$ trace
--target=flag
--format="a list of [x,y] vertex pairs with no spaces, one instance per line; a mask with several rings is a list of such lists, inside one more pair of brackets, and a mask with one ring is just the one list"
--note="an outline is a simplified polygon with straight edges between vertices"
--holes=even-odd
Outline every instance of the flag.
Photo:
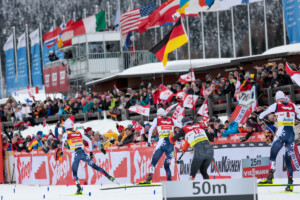
[[68,25],[67,25],[66,29],[62,32],[61,37],[63,44],[63,46],[68,46],[72,45],[72,37],[88,33],[92,33],[106,29],[105,11],[102,11],[95,15],[92,15],[79,21],[74,22]]
[[132,106],[128,109],[129,111],[137,113],[142,115],[147,116],[149,117],[150,111],[150,102],[147,106],[143,106],[139,105]]
[[60,118],[60,124],[63,125],[64,123],[64,122],[63,118]]
[[189,3],[190,0],[180,0],[180,7],[177,11],[181,14],[185,14],[185,9],[188,7]]
[[199,95],[186,95],[183,101],[183,107],[192,108],[194,108],[197,102],[198,96]]
[[46,118],[44,118],[43,121],[43,128],[47,125]]
[[285,68],[286,73],[290,76],[293,82],[296,83],[299,87],[300,85],[300,71],[294,71],[288,63],[286,63]]
[[172,111],[174,111],[174,110],[178,104],[177,102],[176,104],[174,104],[170,106],[165,110],[167,114]]
[[113,26],[115,31],[119,31],[120,29],[120,16],[119,9],[116,9],[116,13],[114,17]]
[[179,92],[175,94],[177,99],[179,99],[184,100],[186,95],[188,95],[184,92]]
[[16,86],[15,81],[16,80],[15,73],[15,65],[14,46],[14,38],[12,33],[8,38],[3,47],[3,49],[5,53],[5,58],[6,80],[6,93],[9,95],[14,91],[16,90]]
[[108,114],[113,117],[116,118],[117,117],[117,113],[115,113],[117,112],[113,113],[109,111]]
[[161,100],[165,100],[169,102],[170,102],[174,95],[172,91],[171,91],[166,87],[164,86],[161,90],[160,94],[160,98]]
[[209,120],[208,108],[208,104],[206,99],[198,111],[197,114],[202,116],[203,121],[207,124]]
[[237,77],[237,80],[235,84],[235,96],[237,101],[239,101],[239,96],[238,92],[239,92],[241,87],[241,83],[239,77]]
[[128,11],[123,14],[120,19],[122,34],[124,35],[128,33],[133,31],[137,31],[142,20],[148,20],[149,16],[152,12],[156,10],[157,7],[155,2],[146,5],[139,8]]
[[181,123],[182,118],[186,117],[185,116],[185,109],[182,105],[181,103],[180,105],[178,105],[176,109],[175,109],[173,113],[172,118],[178,122],[179,123]]
[[126,38],[123,49],[125,50],[123,51],[134,51],[134,49],[133,44],[131,39],[132,33],[131,32],[127,34],[126,37]]
[[180,82],[183,83],[187,83],[195,81],[195,77],[194,73],[193,68],[191,68],[191,72],[190,72],[187,74],[185,74],[180,76]]
[[43,36],[44,40],[44,45],[46,45],[46,48],[49,48],[53,46],[58,42],[59,36],[62,31],[62,27],[63,27],[62,25],[52,31],[44,34]]
[[117,92],[118,94],[119,90],[115,84],[114,87],[114,88]]
[[142,134],[146,133],[145,132],[145,129],[144,128],[139,122],[133,121],[132,120],[133,128],[134,129]]
[[291,152],[291,158],[292,162],[290,163],[292,163],[293,171],[299,171],[300,169],[300,156],[299,152],[298,147],[297,145],[294,145],[294,151]]
[[33,139],[29,144],[27,148],[30,152],[31,151],[33,147],[34,146],[38,144],[38,140],[34,137]]
[[25,100],[26,104],[28,104],[30,105],[34,102],[33,101],[27,98]]
[[175,50],[188,42],[188,38],[185,31],[184,27],[182,23],[182,19],[180,18],[176,23],[175,25],[167,35],[157,44],[151,49],[150,50],[158,59],[162,61],[164,66],[166,66],[169,53]]
[[177,11],[180,7],[180,0],[169,0],[165,2],[158,8],[153,12],[150,14],[148,18],[142,20],[139,25],[139,33],[141,33],[145,32],[148,28],[164,25],[170,23],[176,22],[176,18],[173,17],[173,15],[179,11]]
[[27,89],[29,97],[35,99],[35,98],[29,86],[27,86]]

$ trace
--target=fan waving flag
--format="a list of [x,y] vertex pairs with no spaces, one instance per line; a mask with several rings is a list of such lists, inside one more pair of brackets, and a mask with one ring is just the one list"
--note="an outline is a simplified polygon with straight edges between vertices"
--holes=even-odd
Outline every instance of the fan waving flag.
[[183,101],[183,106],[189,108],[194,108],[197,102],[198,96],[199,95],[186,95]]
[[176,107],[178,104],[177,102],[176,104],[174,104],[170,106],[165,110],[167,114],[168,113],[171,111],[174,111]]
[[142,20],[148,20],[149,15],[154,11],[156,10],[156,3],[150,3],[150,4],[143,6],[142,6],[139,8],[132,10],[126,12],[121,16],[120,21],[122,33],[124,35],[130,33],[128,32],[136,31],[139,29],[139,25]]
[[195,77],[194,73],[193,68],[191,68],[191,72],[187,74],[181,75],[180,78],[180,82],[183,83],[187,83],[195,81]]
[[300,85],[300,71],[294,71],[288,63],[286,63],[285,70],[287,73],[291,78],[293,82],[295,82],[299,87]]
[[206,123],[208,123],[209,119],[208,110],[208,106],[207,101],[206,99],[198,111],[197,114],[202,116],[203,121]]
[[170,102],[172,98],[174,95],[174,93],[168,89],[168,88],[164,86],[161,90],[160,94],[160,98],[161,100],[165,100],[169,102]]
[[182,22],[182,19],[180,18],[170,32],[157,44],[151,49],[150,50],[158,59],[162,61],[164,66],[166,66],[168,58],[168,54],[173,51],[177,49],[182,46],[188,42],[188,38]]
[[139,105],[132,106],[128,109],[129,111],[137,113],[142,115],[147,116],[149,117],[150,111],[150,102],[147,106],[143,106]]

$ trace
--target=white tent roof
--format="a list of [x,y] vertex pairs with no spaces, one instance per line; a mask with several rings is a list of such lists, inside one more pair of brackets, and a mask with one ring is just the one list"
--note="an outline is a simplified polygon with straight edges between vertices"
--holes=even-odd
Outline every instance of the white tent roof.
[[282,53],[295,53],[300,52],[300,43],[295,43],[297,44],[290,44],[288,45],[275,47],[268,50],[263,53],[263,55],[268,55]]

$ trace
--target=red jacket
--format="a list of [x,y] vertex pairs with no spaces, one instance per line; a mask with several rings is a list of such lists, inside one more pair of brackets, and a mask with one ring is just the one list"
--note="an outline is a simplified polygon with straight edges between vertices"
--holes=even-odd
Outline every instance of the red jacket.
[[154,92],[153,93],[153,103],[154,105],[159,104],[161,100],[160,99],[160,90],[158,89]]

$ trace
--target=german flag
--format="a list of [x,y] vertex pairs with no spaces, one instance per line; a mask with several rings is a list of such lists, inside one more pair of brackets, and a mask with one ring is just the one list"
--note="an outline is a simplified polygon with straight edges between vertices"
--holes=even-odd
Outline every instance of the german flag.
[[188,38],[184,27],[181,18],[179,18],[175,25],[169,33],[157,44],[151,49],[150,50],[158,59],[162,61],[164,66],[166,66],[169,53],[175,50],[188,42]]
[[36,138],[34,138],[29,144],[28,146],[28,150],[31,151],[34,145],[35,146],[37,143],[38,145],[38,142]]

